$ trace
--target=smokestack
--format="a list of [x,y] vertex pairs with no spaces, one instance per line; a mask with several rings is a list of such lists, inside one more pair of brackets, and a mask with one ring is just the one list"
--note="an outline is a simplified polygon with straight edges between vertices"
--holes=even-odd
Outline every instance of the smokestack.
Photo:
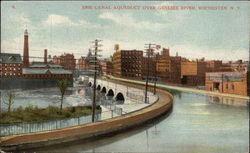
[[44,49],[44,63],[47,64],[47,49]]
[[29,50],[28,37],[28,33],[27,28],[24,33],[24,41],[23,56],[23,67],[29,67]]

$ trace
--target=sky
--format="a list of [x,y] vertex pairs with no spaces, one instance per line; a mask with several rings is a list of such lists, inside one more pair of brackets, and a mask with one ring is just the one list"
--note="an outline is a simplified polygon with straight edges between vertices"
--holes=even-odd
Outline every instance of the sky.
[[[38,1],[34,2],[30,1],[26,2],[22,1],[1,1],[1,53],[23,53],[23,41],[24,30],[28,28],[30,56],[43,56],[43,50],[47,47],[49,55],[60,55],[64,53],[73,53],[76,58],[87,55],[88,49],[92,46],[91,41],[98,39],[102,40],[102,57],[108,57],[114,53],[114,45],[119,44],[121,49],[132,49],[145,50],[145,44],[151,43],[157,44],[170,49],[170,55],[175,56],[177,52],[181,56],[191,59],[201,58],[204,57],[208,60],[222,60],[226,61],[242,59],[249,60],[249,44],[250,14],[249,10],[250,6],[250,2],[215,1],[211,2],[160,1],[135,1],[127,1],[123,2],[119,1],[105,1],[101,2],[93,1]],[[197,9],[200,7],[206,7],[209,6],[224,6],[228,10],[215,10]],[[140,6],[140,9],[115,9],[113,8],[122,6]],[[177,10],[159,9],[169,7],[179,8]],[[154,6],[158,9],[145,9]],[[187,6],[194,8],[193,10],[187,9]],[[102,5],[106,9],[99,9]],[[91,10],[86,8],[92,7]]]

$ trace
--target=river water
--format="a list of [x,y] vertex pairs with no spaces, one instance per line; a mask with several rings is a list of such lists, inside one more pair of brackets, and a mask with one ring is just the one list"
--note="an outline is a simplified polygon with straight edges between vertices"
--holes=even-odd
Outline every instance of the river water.
[[[111,136],[99,137],[95,140],[87,142],[85,141],[81,141],[70,143],[66,145],[61,145],[49,147],[45,147],[37,150],[31,150],[38,152],[74,152],[78,153],[85,152],[172,152],[205,152],[209,153],[214,152],[226,153],[245,152],[249,151],[248,145],[249,143],[249,106],[246,101],[234,98],[223,100],[223,98],[198,94],[169,90],[174,96],[174,105],[172,111],[168,114],[150,123],[145,124],[137,128]],[[28,103],[32,104],[37,104],[44,107],[48,106],[48,100],[57,102],[60,95],[55,88],[49,88],[51,89],[40,91],[41,90],[33,91],[24,98],[20,98],[18,101],[19,104],[24,103],[24,100],[30,97],[34,99]],[[68,92],[65,101],[65,105],[72,105],[84,103],[90,103],[92,91],[89,87],[84,89],[73,89]],[[107,99],[101,95],[99,94],[99,98]],[[44,93],[40,96],[37,96],[39,92]],[[33,97],[34,92],[37,94]]]

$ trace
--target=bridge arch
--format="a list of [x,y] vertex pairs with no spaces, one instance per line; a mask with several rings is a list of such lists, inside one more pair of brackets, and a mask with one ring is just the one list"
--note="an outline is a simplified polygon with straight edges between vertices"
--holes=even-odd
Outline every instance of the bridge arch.
[[99,84],[97,87],[97,90],[101,90],[101,86]]
[[118,103],[124,103],[125,99],[124,95],[120,92],[116,95],[115,100],[118,101],[120,102]]
[[102,93],[106,93],[106,87],[103,87],[101,91]]
[[107,96],[114,96],[114,91],[111,89],[109,89],[108,93],[107,91]]

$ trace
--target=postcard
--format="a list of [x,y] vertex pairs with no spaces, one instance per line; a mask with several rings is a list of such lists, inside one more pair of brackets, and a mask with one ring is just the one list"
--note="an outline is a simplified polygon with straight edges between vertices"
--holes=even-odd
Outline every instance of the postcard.
[[1,1],[1,39],[0,62],[0,152],[99,152],[138,152],[147,153],[151,152],[182,153],[192,152],[211,153],[249,152],[249,97],[250,93],[249,52],[250,3],[246,1]]

